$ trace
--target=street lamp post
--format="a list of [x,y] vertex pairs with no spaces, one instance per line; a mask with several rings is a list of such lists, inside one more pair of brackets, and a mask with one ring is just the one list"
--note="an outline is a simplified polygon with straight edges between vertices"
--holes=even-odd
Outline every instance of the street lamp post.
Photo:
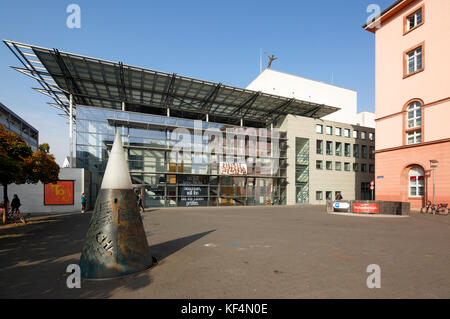
[[435,204],[435,170],[438,166],[439,161],[435,160],[430,160],[430,165],[433,170],[433,207]]

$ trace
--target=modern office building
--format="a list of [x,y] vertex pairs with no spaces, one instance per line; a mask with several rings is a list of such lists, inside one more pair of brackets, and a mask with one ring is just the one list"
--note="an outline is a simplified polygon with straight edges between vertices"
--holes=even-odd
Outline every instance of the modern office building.
[[[37,91],[53,97],[52,105],[62,110],[76,128],[75,138],[76,158],[71,160],[72,165],[88,169],[91,173],[90,199],[95,199],[105,168],[115,131],[120,129],[134,187],[144,193],[146,206],[266,205],[279,205],[301,203],[324,203],[325,198],[334,198],[335,191],[341,191],[347,200],[369,195],[361,183],[370,183],[371,160],[369,156],[374,130],[320,119],[341,109],[339,102],[330,105],[225,85],[59,51],[10,41],[3,41],[24,65],[15,69],[37,80],[42,87]],[[322,139],[325,153],[327,144],[333,143],[328,154],[316,154],[317,141]],[[323,161],[324,168],[321,172],[316,167],[318,159]],[[344,155],[346,150],[353,154],[353,150],[359,154],[357,158]],[[362,132],[364,139],[353,138],[355,132]],[[324,134],[317,133],[317,125],[323,125]],[[333,131],[332,135],[327,135],[328,127]],[[319,192],[323,192],[323,200],[319,199]],[[363,172],[358,168],[364,164]]]
[[447,127],[450,114],[450,84],[448,77],[450,70],[450,1],[446,0],[399,0],[382,12],[379,18],[363,27],[367,30],[375,34],[376,82],[376,198],[382,200],[409,201],[414,209],[422,207],[427,200],[433,201],[434,196],[436,203],[450,203],[450,133]]
[[37,151],[38,147],[39,137],[39,133],[36,129],[7,107],[0,102],[0,124],[3,124],[8,131],[16,133],[24,139],[27,144],[31,146],[33,152]]
[[281,126],[281,130],[287,131],[287,204],[299,204],[303,203],[320,204],[325,204],[327,200],[334,200],[338,191],[347,200],[361,199],[370,200],[372,195],[370,188],[370,182],[374,180],[375,162],[374,163],[375,133],[373,128],[365,127],[343,123],[291,115],[287,115]]

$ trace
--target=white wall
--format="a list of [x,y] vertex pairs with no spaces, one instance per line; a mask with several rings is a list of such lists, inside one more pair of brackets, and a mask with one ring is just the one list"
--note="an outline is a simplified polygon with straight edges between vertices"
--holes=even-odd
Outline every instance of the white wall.
[[[74,180],[74,205],[44,205],[44,185],[40,182],[36,184],[14,184],[8,185],[8,197],[11,202],[14,194],[17,194],[20,199],[22,205],[19,210],[23,213],[36,213],[40,214],[45,213],[60,213],[81,211],[81,193],[86,192],[89,197],[90,173],[84,169],[78,168],[60,168],[59,180]],[[0,185],[0,191],[1,197],[0,201],[3,201],[3,187]]]
[[327,120],[351,124],[356,124],[357,104],[357,92],[355,91],[328,84],[269,69],[266,69],[246,87],[248,89],[265,93],[277,95],[306,101],[340,108],[340,110],[322,118]]
[[364,111],[363,112],[357,113],[357,124],[361,126],[375,128],[375,114],[374,112]]

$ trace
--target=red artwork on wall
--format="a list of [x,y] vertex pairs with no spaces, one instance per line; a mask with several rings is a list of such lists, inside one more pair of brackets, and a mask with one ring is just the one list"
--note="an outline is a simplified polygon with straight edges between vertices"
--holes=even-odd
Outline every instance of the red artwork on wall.
[[68,181],[63,181],[61,180],[54,184],[44,184],[44,205],[74,205],[74,180]]

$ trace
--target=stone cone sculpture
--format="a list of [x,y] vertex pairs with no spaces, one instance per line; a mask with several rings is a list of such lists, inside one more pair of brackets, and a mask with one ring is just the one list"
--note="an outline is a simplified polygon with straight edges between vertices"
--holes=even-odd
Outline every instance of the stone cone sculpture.
[[152,257],[150,253],[143,225],[138,208],[136,196],[133,190],[120,135],[117,131],[105,172],[100,190],[97,197],[93,213],[80,260],[81,277],[87,279],[107,279],[120,277],[142,271],[152,266]]

